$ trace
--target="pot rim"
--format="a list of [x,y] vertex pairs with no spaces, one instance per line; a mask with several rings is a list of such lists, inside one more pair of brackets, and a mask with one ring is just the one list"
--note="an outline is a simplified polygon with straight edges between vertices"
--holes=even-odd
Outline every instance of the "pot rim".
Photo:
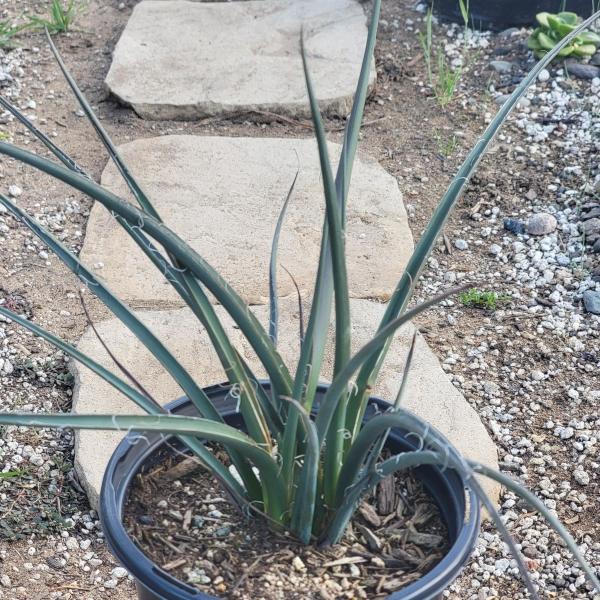
[[[138,432],[129,432],[119,444],[112,455],[105,472],[100,495],[100,517],[107,544],[111,552],[141,585],[159,598],[185,600],[221,600],[217,597],[207,595],[196,588],[179,580],[163,570],[144,554],[129,536],[122,523],[123,512],[131,482],[139,470],[158,449],[174,436],[167,436],[157,433],[150,435]],[[448,515],[444,516],[448,530],[457,529],[456,537],[446,554],[435,567],[419,579],[387,597],[388,600],[424,600],[436,597],[460,574],[474,547],[479,533],[481,513],[479,502],[475,494],[461,477],[453,470],[443,471],[440,467],[428,466],[415,469],[434,472],[450,493],[449,497],[436,496],[426,481],[422,481],[443,513],[444,503],[450,500],[457,515],[454,525],[448,522]],[[219,397],[226,398],[230,385],[226,383],[203,388],[208,396],[214,399]],[[166,407],[173,412],[191,404],[185,397],[169,403]],[[390,408],[390,404],[378,397],[371,397],[368,403],[377,405],[379,410]],[[400,437],[405,431],[393,429],[389,438],[396,432],[396,442],[415,447],[412,442]],[[134,449],[139,451],[132,464],[124,464]],[[465,491],[462,498],[451,488],[459,486]],[[319,391],[327,390],[328,385],[319,385]],[[268,387],[269,382],[261,381],[261,385]],[[228,410],[227,414],[236,415],[234,411]],[[232,403],[224,409],[235,408]],[[140,443],[145,444],[140,451]]]

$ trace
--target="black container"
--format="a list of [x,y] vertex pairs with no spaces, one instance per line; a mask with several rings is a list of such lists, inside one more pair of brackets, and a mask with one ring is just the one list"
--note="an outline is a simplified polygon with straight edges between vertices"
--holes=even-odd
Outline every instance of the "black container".
[[[130,434],[118,446],[109,463],[104,477],[100,499],[100,515],[107,543],[112,553],[136,580],[139,600],[216,600],[165,572],[146,557],[129,537],[122,524],[123,513],[131,482],[142,467],[151,466],[160,448],[165,445],[166,439],[158,433]],[[443,591],[457,578],[473,550],[479,533],[480,517],[479,503],[471,490],[465,491],[465,484],[455,471],[449,469],[443,472],[437,467],[425,466],[415,469],[415,473],[437,504],[448,529],[451,547],[441,562],[422,578],[390,596],[388,600],[441,600]],[[218,385],[204,389],[228,424],[238,428],[244,427],[241,415],[235,411],[235,403],[228,395],[229,386]],[[387,445],[393,453],[416,450],[415,436],[407,437],[406,432],[396,429],[389,436]],[[198,414],[186,397],[171,403],[168,407],[173,414],[184,415]],[[377,410],[386,410],[390,404],[372,397],[365,419],[371,418]],[[318,390],[322,394],[327,387],[323,386]]]
[[[540,12],[558,13],[562,10],[574,12],[583,17],[589,17],[600,5],[600,0],[469,0],[469,25],[477,28],[489,28],[495,30],[500,30],[515,26],[529,26],[535,24],[535,15]],[[459,0],[433,0],[434,12],[441,17],[463,24],[464,22],[460,9]]]

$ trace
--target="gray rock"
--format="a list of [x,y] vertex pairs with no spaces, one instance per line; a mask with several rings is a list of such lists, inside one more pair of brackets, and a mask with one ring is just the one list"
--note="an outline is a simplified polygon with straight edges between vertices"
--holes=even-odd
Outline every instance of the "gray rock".
[[590,476],[583,468],[579,467],[573,471],[573,477],[577,483],[583,486],[589,485],[590,481]]
[[509,73],[512,71],[513,65],[511,62],[500,60],[494,60],[489,63],[490,68],[499,73]]
[[457,239],[456,241],[455,239],[454,245],[458,250],[462,250],[463,251],[468,249],[468,242],[465,240],[461,239]]
[[121,567],[116,567],[112,570],[111,574],[114,578],[118,579],[122,579],[128,575],[128,571],[125,568]]
[[546,69],[542,69],[539,74],[537,79],[541,82],[545,82],[549,80],[550,78],[550,74],[548,70]]
[[575,77],[581,79],[585,79],[590,80],[600,76],[600,67],[591,64],[587,64],[576,62],[567,61],[566,65],[566,69],[569,76]]
[[[184,0],[144,0],[135,7],[114,51],[112,64],[106,79],[107,88],[123,103],[131,106],[143,119],[191,119],[242,111],[261,110],[307,117],[309,112],[300,53],[300,30],[304,28],[305,44],[315,89],[322,110],[343,114],[349,113],[362,58],[367,33],[365,12],[358,0],[266,0],[258,2],[192,2]],[[375,83],[376,70],[371,68],[370,85]]]
[[526,223],[526,232],[531,235],[546,235],[555,231],[557,225],[557,221],[555,217],[548,213],[538,213],[531,216]]
[[583,294],[583,300],[586,311],[593,314],[600,315],[600,291],[590,290],[586,290]]
[[591,219],[584,221],[580,224],[580,228],[583,233],[587,236],[589,236],[600,233],[600,218],[591,218]]
[[[141,139],[119,147],[119,151],[166,223],[211,264],[244,299],[252,304],[268,303],[268,268],[272,236],[283,201],[298,169],[299,174],[280,237],[279,262],[292,272],[303,293],[311,294],[317,267],[324,207],[323,190],[316,144],[313,139],[243,138],[209,137],[180,135]],[[350,292],[353,297],[386,298],[399,280],[413,248],[412,236],[396,179],[371,159],[362,156],[355,164],[348,203],[348,222],[346,236]],[[81,256],[87,265],[104,265],[95,273],[106,281],[114,292],[134,306],[171,308],[184,305],[181,298],[106,210],[97,202],[91,211]],[[111,162],[102,175],[102,184],[122,197],[127,197],[127,188]],[[278,293],[283,296],[294,293],[293,282],[283,272],[279,278]],[[339,157],[340,145],[329,146],[332,159]]]

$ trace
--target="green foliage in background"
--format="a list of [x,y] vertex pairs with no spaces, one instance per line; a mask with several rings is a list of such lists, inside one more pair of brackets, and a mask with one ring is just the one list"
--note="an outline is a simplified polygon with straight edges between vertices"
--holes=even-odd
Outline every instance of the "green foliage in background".
[[[581,23],[582,19],[572,12],[562,12],[555,14],[542,12],[535,15],[539,26],[534,30],[528,40],[528,47],[533,50],[536,57],[541,58],[567,36],[571,34]],[[592,56],[600,43],[600,35],[594,32],[582,29],[577,35],[573,36],[567,44],[563,45],[557,55],[559,57],[571,56],[580,58]]]

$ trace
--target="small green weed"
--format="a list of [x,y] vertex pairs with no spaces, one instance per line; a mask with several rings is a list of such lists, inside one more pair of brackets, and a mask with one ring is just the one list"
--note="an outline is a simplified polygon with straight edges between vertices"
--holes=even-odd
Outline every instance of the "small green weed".
[[444,137],[440,134],[436,132],[435,136],[438,148],[439,154],[445,158],[450,158],[454,153],[458,147],[458,140],[457,136],[453,134],[448,137]]
[[23,31],[31,26],[29,23],[24,24],[16,25],[12,21],[8,20],[2,20],[0,23],[0,48],[11,47],[13,44],[13,38]]
[[75,18],[77,10],[77,6],[74,0],[51,0],[49,19],[36,16],[29,17],[33,26],[41,28],[46,28],[50,34],[64,33],[70,30]]
[[510,297],[506,295],[500,295],[492,291],[482,291],[472,288],[459,295],[459,299],[462,304],[467,307],[493,311],[505,304],[510,300]]
[[[438,47],[435,51],[433,46],[432,10],[429,8],[425,22],[426,24],[425,32],[419,32],[419,38],[423,50],[427,71],[427,75],[428,81],[440,106],[443,108],[449,104],[453,98],[463,71],[462,66],[453,69],[448,62],[443,47]],[[434,71],[434,61],[436,67]]]
[[17,478],[27,474],[27,471],[19,469],[11,471],[1,472],[0,473],[0,479],[4,479]]
[[0,131],[0,141],[5,141],[9,140],[11,136],[9,132],[4,131]]

